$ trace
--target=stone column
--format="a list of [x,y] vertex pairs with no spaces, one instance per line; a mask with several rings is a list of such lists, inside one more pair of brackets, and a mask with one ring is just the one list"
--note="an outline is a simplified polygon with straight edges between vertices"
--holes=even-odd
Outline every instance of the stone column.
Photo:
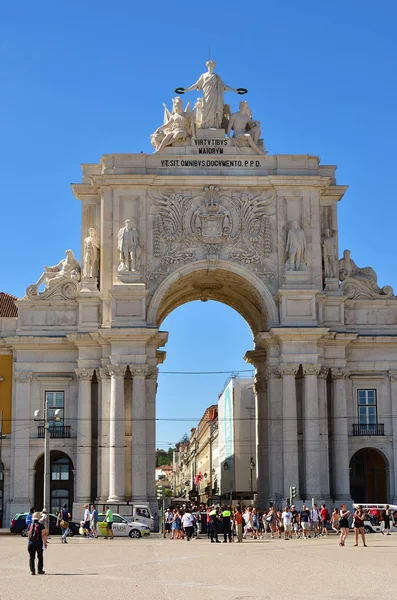
[[283,470],[282,452],[283,444],[282,396],[282,388],[281,375],[278,367],[269,364],[266,372],[267,382],[267,389],[269,436],[269,499],[279,505],[284,495]]
[[125,422],[124,379],[127,367],[126,365],[110,364],[108,370],[111,378],[110,393],[109,426],[109,495],[108,502],[123,502],[125,499]]
[[146,379],[146,431],[147,453],[146,468],[147,490],[148,500],[155,509],[157,500],[156,498],[155,479],[156,455],[156,399],[157,387],[158,367],[150,367]]
[[289,488],[296,485],[298,498],[300,496],[299,481],[298,446],[297,417],[296,386],[296,375],[299,368],[299,364],[287,363],[280,363],[279,367],[283,382],[283,396],[282,400],[283,412],[283,437],[282,456],[283,462],[284,496],[285,498],[289,496]]
[[397,504],[397,371],[389,371],[390,384],[391,390],[391,404],[392,426],[392,431],[393,463],[393,470],[392,477],[390,480],[390,488],[391,494],[393,498],[393,504]]
[[[13,398],[11,452],[12,494],[12,509],[13,513],[26,511],[33,503],[34,490],[29,490],[29,466],[30,444],[30,436],[32,431],[35,438],[37,435],[37,429],[35,426],[31,430],[33,416],[31,406],[31,392],[32,372],[28,371],[14,371],[14,376],[15,386]],[[43,417],[44,402],[40,405],[41,417]]]
[[328,502],[331,500],[330,491],[330,478],[329,449],[328,426],[328,407],[327,386],[326,381],[328,377],[329,368],[322,366],[318,375],[319,418],[320,438],[320,470],[321,492],[321,500]]
[[78,368],[75,371],[78,381],[78,399],[77,422],[77,447],[76,452],[77,456],[76,465],[76,493],[75,502],[80,503],[90,502],[91,498],[91,458],[92,436],[91,386],[94,369]]
[[348,451],[348,430],[347,407],[345,379],[349,376],[346,370],[339,368],[331,368],[333,382],[332,397],[332,422],[333,452],[334,492],[336,501],[350,501],[350,496],[349,460]]
[[101,503],[106,503],[109,496],[109,430],[110,408],[110,393],[111,381],[108,367],[104,367],[97,370],[97,377],[99,381],[98,414],[98,479],[98,498]]
[[132,402],[132,500],[135,502],[142,502],[147,501],[147,467],[146,463],[147,455],[147,433],[146,404],[146,385],[145,381],[149,369],[148,365],[130,365],[130,370],[133,377]]
[[264,508],[268,504],[269,496],[269,457],[268,452],[269,448],[268,433],[269,429],[268,416],[267,388],[266,383],[266,374],[265,370],[267,355],[266,350],[253,350],[246,353],[244,359],[254,366],[256,370],[254,381],[255,407],[255,442],[256,481],[257,499],[257,503],[260,508]]
[[307,501],[311,498],[321,499],[320,464],[320,440],[319,419],[318,398],[317,377],[321,369],[320,365],[314,364],[302,364],[304,379],[303,408],[303,428],[304,432],[303,445],[304,452],[305,492],[305,500]]

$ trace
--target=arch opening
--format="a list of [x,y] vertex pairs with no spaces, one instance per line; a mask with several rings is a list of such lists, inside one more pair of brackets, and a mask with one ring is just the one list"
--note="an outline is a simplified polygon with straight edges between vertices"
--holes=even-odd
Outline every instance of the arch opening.
[[354,502],[359,503],[385,503],[388,501],[387,496],[387,460],[381,452],[373,448],[364,448],[357,451],[352,457],[350,463],[350,493]]
[[199,300],[203,301],[214,300],[227,305],[234,309],[245,319],[254,335],[260,331],[264,331],[271,325],[278,323],[278,310],[270,290],[256,277],[239,268],[233,267],[232,271],[226,262],[213,270],[208,270],[208,263],[206,262],[202,265],[195,265],[184,268],[165,279],[154,294],[148,310],[148,322],[158,327],[169,314],[176,308],[190,301]]
[[[69,456],[62,451],[52,450],[50,453],[50,505],[49,512],[56,515],[60,508],[65,503],[71,510],[74,500],[74,470],[73,463]],[[43,505],[44,463],[44,454],[41,454],[36,461],[35,465],[34,496],[34,505],[39,511]]]

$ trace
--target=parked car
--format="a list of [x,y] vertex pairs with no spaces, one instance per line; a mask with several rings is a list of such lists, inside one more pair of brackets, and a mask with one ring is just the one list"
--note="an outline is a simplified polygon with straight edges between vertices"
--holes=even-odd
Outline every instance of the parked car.
[[[140,538],[143,536],[150,535],[150,528],[142,523],[134,521],[130,521],[123,517],[117,514],[113,514],[113,524],[112,529],[115,536],[120,537]],[[98,524],[97,531],[100,536],[105,536],[106,534],[105,514],[98,514]]]
[[[27,512],[16,514],[12,520],[10,526],[10,532],[13,533],[19,534],[23,537],[27,536],[26,518],[28,514]],[[61,535],[61,529],[59,525],[57,525],[57,516],[53,514],[49,514],[49,531],[50,535]],[[79,524],[71,521],[69,524],[69,536],[78,535],[79,531]]]

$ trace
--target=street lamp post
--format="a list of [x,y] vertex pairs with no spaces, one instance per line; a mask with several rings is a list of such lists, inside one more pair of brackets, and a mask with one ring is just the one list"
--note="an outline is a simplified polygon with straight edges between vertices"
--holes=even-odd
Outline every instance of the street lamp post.
[[40,410],[36,410],[34,413],[34,420],[42,423],[44,427],[44,475],[43,498],[43,506],[49,513],[50,497],[50,423],[60,422],[61,418],[61,410],[59,409],[55,410],[53,418],[48,416],[48,400],[45,396],[44,413],[44,419],[40,418]]
[[253,457],[251,457],[250,460],[250,490],[253,495],[253,471],[255,468],[255,463],[253,459]]

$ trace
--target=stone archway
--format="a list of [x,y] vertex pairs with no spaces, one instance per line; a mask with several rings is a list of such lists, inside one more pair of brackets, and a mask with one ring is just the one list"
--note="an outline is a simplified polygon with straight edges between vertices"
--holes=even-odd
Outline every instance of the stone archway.
[[246,320],[254,335],[272,325],[277,325],[279,321],[278,309],[271,292],[259,278],[240,267],[231,267],[230,263],[219,261],[216,270],[208,270],[208,261],[201,261],[185,266],[168,276],[159,286],[153,296],[148,308],[147,318],[148,324],[158,327],[169,313],[177,307],[194,300],[216,300],[233,308]]
[[[72,508],[74,500],[74,467],[72,461],[68,455],[61,451],[55,450],[51,450],[50,455],[50,512],[56,514],[60,507],[66,503],[69,509]],[[39,511],[43,505],[44,462],[44,456],[43,454],[38,457],[35,464],[34,493],[34,505]]]
[[373,448],[364,448],[357,451],[350,460],[350,493],[354,502],[359,503],[386,503],[388,499],[387,496],[387,460],[381,452]]

